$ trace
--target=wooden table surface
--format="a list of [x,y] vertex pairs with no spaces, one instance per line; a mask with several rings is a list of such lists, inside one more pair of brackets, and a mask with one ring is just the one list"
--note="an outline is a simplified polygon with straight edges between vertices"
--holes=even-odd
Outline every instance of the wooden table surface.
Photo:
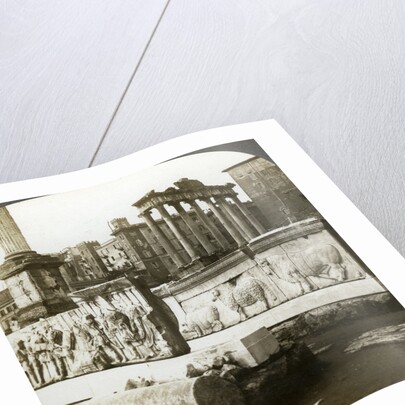
[[404,185],[405,153],[405,2],[401,0],[203,0],[35,0],[11,1],[3,0],[0,14],[0,183],[72,171],[109,161],[170,138],[209,128],[271,118],[275,118],[400,251],[405,254],[405,189]]

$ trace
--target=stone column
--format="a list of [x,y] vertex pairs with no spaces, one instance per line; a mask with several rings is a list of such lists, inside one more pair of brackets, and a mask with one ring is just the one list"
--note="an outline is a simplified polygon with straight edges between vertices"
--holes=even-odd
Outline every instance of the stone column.
[[256,237],[257,235],[250,227],[248,223],[239,217],[238,213],[236,212],[236,208],[227,201],[224,197],[217,198],[220,207],[224,209],[229,216],[230,220],[234,222],[234,224],[247,239],[250,240]]
[[188,200],[187,202],[193,209],[200,220],[206,227],[221,246],[225,251],[230,247],[228,242],[222,234],[215,224],[204,212],[200,207],[196,201],[192,200]]
[[184,234],[183,232],[175,222],[172,217],[167,211],[165,207],[162,205],[157,207],[156,207],[159,212],[164,220],[186,251],[190,257],[192,261],[198,260],[199,256],[197,252],[194,247]]
[[238,230],[223,212],[218,209],[214,203],[208,198],[204,200],[208,205],[211,210],[217,217],[232,237],[237,243],[239,247],[243,246],[246,244],[246,240],[244,238],[240,233]]
[[231,199],[246,218],[253,227],[258,231],[259,235],[266,233],[266,229],[263,226],[254,216],[244,205],[238,198],[237,196],[233,196],[235,197],[231,197]]
[[184,263],[182,258],[170,241],[164,233],[156,223],[149,212],[144,212],[139,216],[144,219],[146,223],[156,237],[158,241],[163,247],[177,266],[180,268],[184,266]]
[[6,258],[7,256],[23,252],[30,252],[31,250],[23,235],[20,230],[18,226],[10,214],[6,207],[0,207],[0,247],[4,250]]
[[183,207],[180,202],[174,202],[170,204],[176,209],[176,210],[185,223],[189,228],[192,232],[196,238],[201,244],[207,252],[210,255],[214,254],[216,250],[215,247],[200,230],[198,226],[189,215]]

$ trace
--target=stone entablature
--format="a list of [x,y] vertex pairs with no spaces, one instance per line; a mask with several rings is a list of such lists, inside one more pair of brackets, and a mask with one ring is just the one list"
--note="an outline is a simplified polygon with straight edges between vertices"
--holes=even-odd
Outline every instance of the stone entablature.
[[[142,198],[133,204],[140,212],[139,217],[143,219],[168,254],[176,265],[178,269],[182,269],[190,263],[199,262],[204,257],[209,257],[222,252],[230,250],[235,244],[239,247],[244,246],[255,237],[265,232],[265,228],[260,223],[237,197],[237,193],[233,190],[234,184],[230,183],[223,185],[207,186],[197,180],[182,179],[174,183],[176,187],[171,187],[162,192],[151,191]],[[187,252],[189,259],[185,261],[178,253],[171,242],[160,228],[152,215],[152,210],[156,211]],[[203,253],[195,248],[174,218],[180,218],[198,241]],[[202,233],[191,217],[190,212],[193,212],[208,230],[216,242],[216,245]],[[204,212],[202,205],[205,204],[216,218],[218,222],[212,221],[211,217]],[[224,236],[224,232],[231,238],[231,244]],[[187,204],[190,208],[186,209]]]
[[[133,204],[135,206],[139,209],[141,213],[148,211],[160,205],[199,199],[203,200],[212,197],[234,197],[236,194],[233,188],[236,184],[230,183],[223,185],[207,186],[196,180],[192,180],[184,179],[183,181],[179,181],[175,183],[180,188],[171,187],[162,192],[157,192],[153,190],[148,193],[142,198]],[[198,186],[194,185],[189,188],[181,183],[192,182],[198,182]]]
[[298,238],[319,232],[324,229],[331,229],[327,223],[319,218],[308,218],[310,219],[303,220],[268,232],[250,241],[249,248],[252,252],[256,254],[288,241],[294,238]]

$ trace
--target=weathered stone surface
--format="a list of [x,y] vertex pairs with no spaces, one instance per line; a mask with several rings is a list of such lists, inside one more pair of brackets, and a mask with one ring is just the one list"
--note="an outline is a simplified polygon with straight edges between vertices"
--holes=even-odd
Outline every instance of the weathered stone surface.
[[353,353],[363,349],[367,347],[384,344],[393,343],[400,343],[405,342],[405,324],[396,325],[388,326],[380,328],[364,333],[352,342],[344,351],[347,353]]
[[388,312],[397,309],[401,309],[400,304],[393,298],[391,294],[384,292],[363,297],[355,298],[337,302],[314,309],[272,328],[271,332],[276,336],[279,341],[294,340],[307,335],[307,334],[322,330],[334,325],[376,314]]
[[243,396],[239,388],[234,384],[222,378],[211,376],[198,377],[198,378],[179,381],[143,388],[132,390],[102,398],[94,399],[89,402],[89,405],[133,405],[137,404],[148,405],[171,405],[175,404],[192,405],[244,405],[245,403]]
[[155,384],[154,383],[154,382],[144,378],[139,377],[136,379],[129,379],[126,384],[125,388],[125,392],[126,391],[134,389],[148,387]]
[[245,346],[250,355],[254,358],[257,364],[260,364],[267,360],[272,355],[276,353],[280,350],[280,346],[277,340],[272,333],[263,327],[259,329],[251,334],[241,339],[241,343]]
[[186,369],[187,369],[186,373],[186,377],[191,378],[193,378],[201,376],[207,371],[211,369],[210,368],[208,365],[202,365],[198,363],[190,364],[192,363],[188,364],[187,363]]
[[307,366],[307,365],[315,362],[316,358],[315,356],[305,343],[298,343],[292,347],[287,358],[287,368],[289,373],[296,371],[303,367]]
[[276,404],[284,404],[287,397],[291,399],[292,390],[305,389],[306,379],[312,378],[313,372],[317,370],[318,363],[315,356],[311,352],[305,344],[295,344],[290,349],[278,354],[278,358],[270,360],[252,369],[247,369],[236,378],[244,396],[247,404],[263,405]]
[[221,373],[228,373],[234,376],[237,376],[243,370],[242,367],[236,366],[238,365],[228,364],[224,364],[221,369]]
[[224,365],[226,361],[224,357],[220,356],[216,356],[213,360],[212,364],[212,368],[215,369],[221,369],[223,365]]
[[220,377],[221,375],[221,371],[219,370],[211,369],[207,371],[202,375],[207,376],[211,376]]

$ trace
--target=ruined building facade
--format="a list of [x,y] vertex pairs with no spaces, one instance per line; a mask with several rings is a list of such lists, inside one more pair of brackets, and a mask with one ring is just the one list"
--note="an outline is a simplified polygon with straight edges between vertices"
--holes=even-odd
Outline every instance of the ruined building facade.
[[319,215],[315,209],[304,196],[278,167],[274,162],[258,157],[254,157],[223,170],[230,175],[249,197],[260,211],[265,222],[265,226],[269,229],[275,229],[309,217]]

